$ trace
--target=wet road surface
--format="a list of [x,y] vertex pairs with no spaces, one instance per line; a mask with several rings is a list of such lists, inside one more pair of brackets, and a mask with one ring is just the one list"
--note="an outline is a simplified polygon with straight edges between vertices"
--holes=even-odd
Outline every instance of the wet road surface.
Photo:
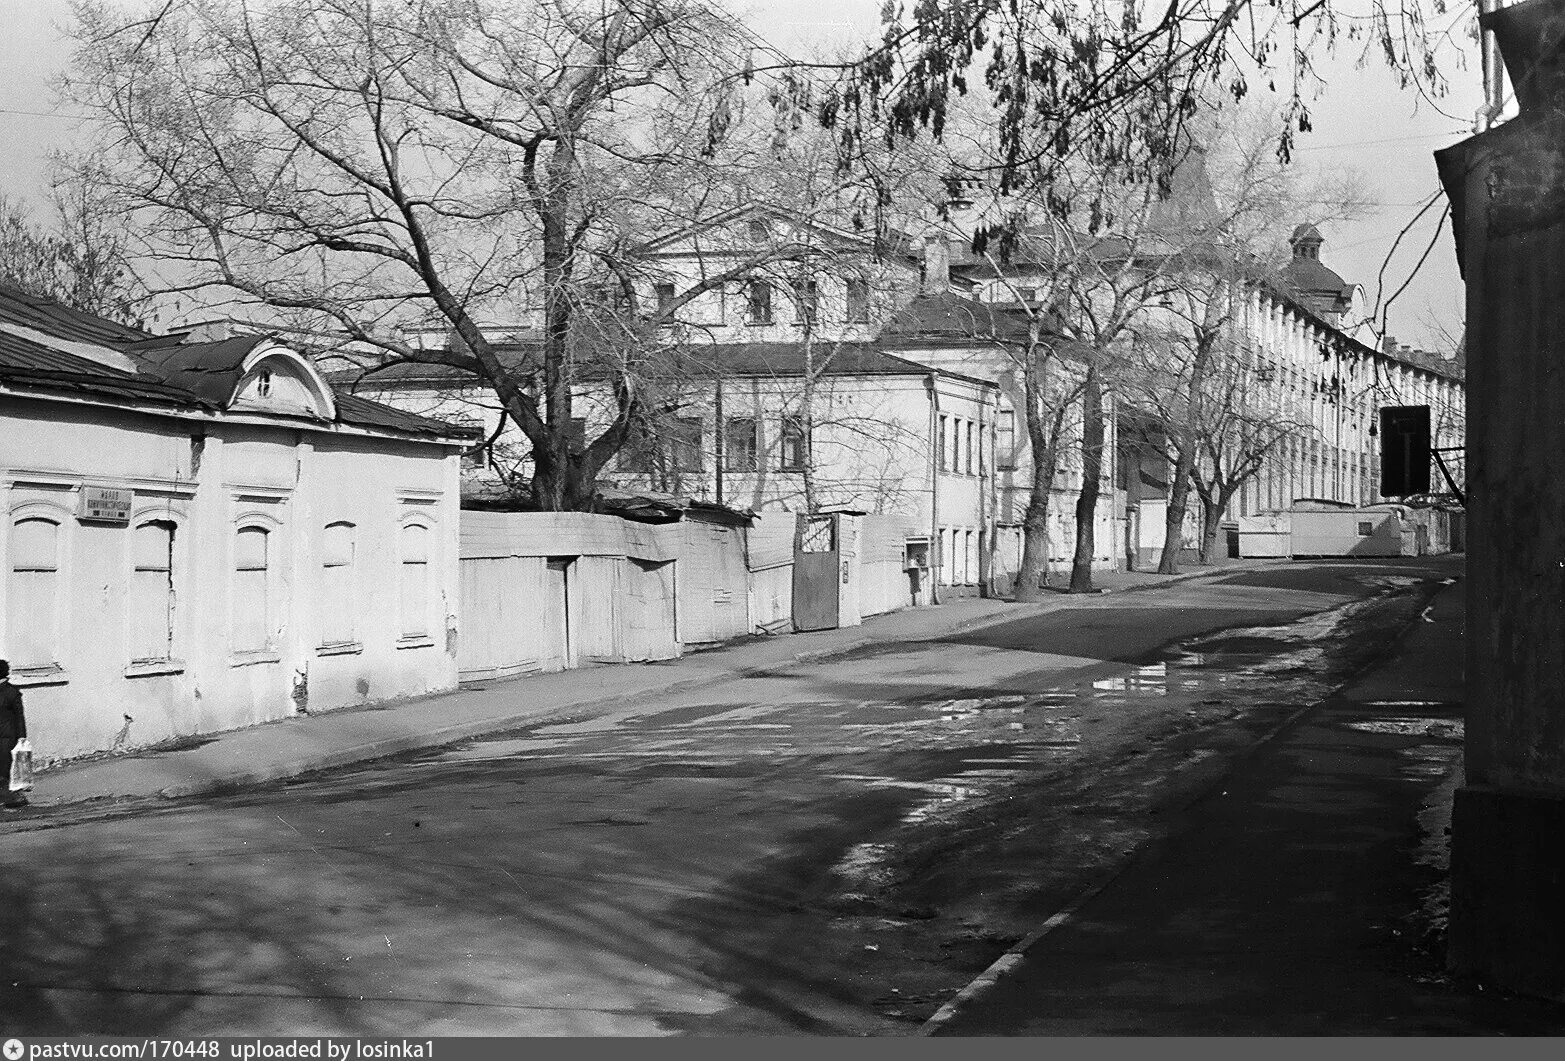
[[1443,969],[1442,931],[1449,900],[1447,833],[1452,792],[1462,779],[1462,586],[1443,590],[1384,666],[1338,691],[1236,765],[1217,789],[1187,809],[1173,834],[1144,853],[1133,870],[1116,879],[1031,944],[989,991],[958,1007],[940,1035],[1558,1035],[1565,1031],[1565,1006],[1482,991],[1452,982]]
[[1357,563],[1298,565],[1143,593],[1084,598],[1080,605],[942,640],[885,646],[722,684],[233,797],[171,806],[133,816],[6,832],[0,852],[0,1013],[14,1033],[227,1034],[425,1034],[908,1033],[1015,938],[1161,827],[1158,815],[1211,783],[1254,739],[1334,688],[1390,643],[1450,565]]

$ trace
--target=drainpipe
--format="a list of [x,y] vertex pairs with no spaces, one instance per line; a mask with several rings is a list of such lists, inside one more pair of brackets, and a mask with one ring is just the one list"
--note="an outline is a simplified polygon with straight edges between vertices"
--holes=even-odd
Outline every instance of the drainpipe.
[[715,384],[714,414],[715,424],[714,452],[715,456],[715,502],[721,506],[725,500],[724,486],[726,431],[724,416],[722,383],[720,378]]
[[[982,407],[986,410],[987,423],[983,425],[983,434],[987,436],[989,461],[981,468],[986,478],[984,486],[983,514],[985,545],[980,557],[984,567],[982,583],[985,598],[995,598],[994,580],[997,545],[997,484],[996,453],[998,406],[998,391],[996,387],[986,398]],[[989,406],[988,397],[994,398],[994,407]]]
[[929,549],[931,555],[929,597],[930,604],[939,604],[939,576],[942,571],[939,523],[939,470],[941,441],[939,433],[939,397],[934,372],[926,376],[925,383],[930,400],[930,463],[931,533]]

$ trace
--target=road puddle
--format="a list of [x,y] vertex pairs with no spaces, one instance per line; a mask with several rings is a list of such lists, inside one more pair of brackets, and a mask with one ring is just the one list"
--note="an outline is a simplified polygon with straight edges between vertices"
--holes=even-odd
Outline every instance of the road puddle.
[[[826,773],[833,790],[888,793],[898,828],[921,828],[961,814],[986,801],[1005,800],[1018,783],[1061,771],[1095,748],[1130,740],[1129,754],[1142,754],[1144,735],[1217,723],[1246,710],[1287,710],[1322,698],[1334,682],[1329,655],[1353,612],[1352,604],[1283,625],[1229,629],[1172,646],[1157,657],[1128,664],[1103,664],[1049,688],[921,698],[804,698],[755,702],[753,684],[713,702],[674,701],[666,707],[544,722],[519,732],[475,740],[423,754],[415,761],[429,767],[511,762],[518,771],[557,768],[560,762],[591,762],[594,769],[637,778],[758,778],[790,761],[871,755],[875,773]],[[894,832],[843,850],[833,869],[850,890],[872,889],[886,880]],[[1459,723],[1414,717],[1420,705],[1387,701],[1373,705],[1387,716],[1351,723],[1368,731],[1441,738],[1460,733]],[[1409,761],[1412,772],[1436,765]]]

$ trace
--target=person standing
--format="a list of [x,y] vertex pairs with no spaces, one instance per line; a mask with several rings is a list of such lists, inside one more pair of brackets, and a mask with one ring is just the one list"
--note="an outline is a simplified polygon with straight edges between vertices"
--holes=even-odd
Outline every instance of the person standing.
[[9,680],[10,667],[8,661],[0,659],[0,762],[4,768],[6,781],[0,787],[4,788],[4,808],[9,810],[26,806],[28,802],[24,793],[10,790],[8,782],[12,752],[18,742],[27,736],[22,694]]

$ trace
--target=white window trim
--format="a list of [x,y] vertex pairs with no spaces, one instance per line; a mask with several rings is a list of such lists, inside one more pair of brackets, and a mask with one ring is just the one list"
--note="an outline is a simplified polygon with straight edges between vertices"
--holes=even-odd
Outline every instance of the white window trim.
[[438,630],[441,624],[435,621],[433,612],[436,593],[435,575],[444,559],[444,552],[440,546],[437,521],[426,511],[412,511],[404,514],[398,524],[396,553],[399,605],[397,613],[398,636],[396,648],[432,647],[435,643],[433,633],[409,634],[402,628],[406,622],[400,608],[401,582],[405,563],[402,550],[406,528],[419,525],[428,535],[426,558],[423,565],[425,569],[425,623],[429,631]]
[[[179,651],[184,644],[182,633],[183,613],[179,605],[188,570],[186,538],[187,521],[184,513],[161,506],[146,506],[132,514],[128,527],[131,534],[144,525],[156,522],[172,523],[175,527],[171,564],[170,578],[175,599],[175,619],[171,632],[170,655],[156,658],[129,659],[123,673],[126,678],[183,672],[186,666]],[[129,579],[134,580],[135,567],[133,538],[128,538],[125,572]],[[137,621],[127,605],[125,619],[127,626]],[[129,629],[125,635],[129,644]]]
[[[261,663],[281,662],[281,654],[276,644],[274,608],[277,604],[277,581],[283,559],[281,546],[284,523],[270,513],[251,510],[239,513],[232,522],[229,533],[226,572],[228,583],[227,605],[228,621],[226,634],[230,645],[230,665],[235,667]],[[268,534],[268,549],[265,590],[268,628],[264,647],[232,650],[235,627],[235,600],[236,551],[238,534],[245,529],[262,529]]]
[[[12,574],[12,559],[10,553],[15,524],[23,520],[42,519],[55,523],[59,528],[56,540],[56,576],[60,587],[70,587],[73,573],[71,569],[76,523],[72,509],[54,502],[34,499],[17,503],[9,511],[5,528],[5,555],[0,558],[0,576],[9,581]],[[45,664],[18,665],[13,658],[11,680],[17,687],[66,684],[70,680],[65,667],[59,658],[70,637],[70,609],[68,605],[55,611],[52,641],[56,658]],[[8,621],[8,616],[0,616],[0,622]]]

